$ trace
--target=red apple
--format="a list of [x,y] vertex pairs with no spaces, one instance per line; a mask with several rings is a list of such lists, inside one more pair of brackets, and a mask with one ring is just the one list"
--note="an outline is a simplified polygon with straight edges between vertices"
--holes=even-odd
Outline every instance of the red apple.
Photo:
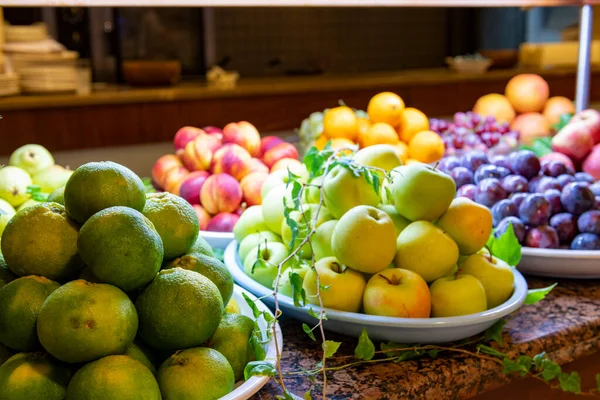
[[209,173],[205,171],[195,171],[188,174],[182,182],[179,189],[179,195],[193,205],[200,204],[200,191],[202,186],[209,175]]
[[572,160],[566,155],[562,153],[556,152],[552,152],[540,157],[540,161],[557,161],[562,163],[573,170],[575,170],[575,167]]
[[600,180],[600,144],[596,144],[583,163],[582,166],[582,170],[593,176],[594,180]]
[[187,143],[195,139],[199,136],[205,133],[203,130],[198,128],[189,126],[186,126],[179,129],[176,133],[173,141],[176,152],[181,149],[184,149]]
[[600,143],[600,112],[596,110],[592,109],[586,109],[574,115],[570,122],[570,123],[583,122],[588,126],[590,134],[592,137],[594,144]]
[[221,232],[232,232],[235,225],[239,218],[239,215],[232,213],[222,212],[212,217],[207,226],[206,230],[210,231]]
[[574,122],[571,122],[561,129],[552,139],[552,150],[565,154],[575,161],[577,162],[583,160],[585,157],[591,150],[594,144],[590,131],[590,124],[584,121],[578,121]]

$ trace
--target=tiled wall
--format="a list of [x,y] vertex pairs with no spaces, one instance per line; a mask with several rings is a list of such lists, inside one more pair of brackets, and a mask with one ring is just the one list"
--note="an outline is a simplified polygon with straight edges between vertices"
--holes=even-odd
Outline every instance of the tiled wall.
[[[257,76],[282,75],[285,69],[298,70],[321,68],[330,73],[345,73],[443,66],[447,48],[447,21],[445,9],[382,8],[323,8],[231,9],[215,9],[215,27],[217,60],[228,56],[232,59],[229,67],[240,71],[243,76]],[[284,63],[276,67],[269,67],[268,62],[278,58]]]

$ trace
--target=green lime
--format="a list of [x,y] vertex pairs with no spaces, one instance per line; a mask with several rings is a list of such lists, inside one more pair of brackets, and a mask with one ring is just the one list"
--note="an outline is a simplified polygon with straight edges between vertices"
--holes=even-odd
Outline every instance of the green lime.
[[139,342],[132,342],[123,354],[139,362],[148,368],[153,375],[156,375],[157,371],[155,365],[155,357],[147,347],[143,344]]
[[141,212],[144,208],[146,197],[145,187],[141,179],[129,169],[117,163],[107,161],[105,162],[90,162],[76,169],[67,182],[64,191],[64,201],[67,212],[72,218],[82,224],[94,214],[104,209],[115,206],[124,206],[132,208]]
[[209,347],[218,351],[226,357],[233,369],[236,381],[244,379],[244,370],[248,362],[254,360],[255,356],[252,348],[248,342],[254,330],[255,324],[253,320],[245,315],[237,314],[225,314],[223,317],[217,330],[213,336],[209,341]]
[[64,194],[65,186],[61,186],[55,190],[50,193],[47,200],[49,202],[53,202],[58,203],[62,205],[64,205]]
[[7,284],[15,279],[19,278],[9,269],[1,252],[0,253],[0,289]]
[[91,269],[94,276],[104,283],[109,283],[118,287],[125,291],[130,291],[148,284],[155,277],[161,266],[163,258],[163,250],[161,238],[154,228],[153,224],[140,212],[128,207],[116,206],[102,210],[91,217],[81,228],[78,243],[79,252],[84,261]]
[[19,276],[34,275],[43,276],[56,281],[66,281],[77,275],[83,264],[77,250],[77,240],[79,228],[68,216],[63,206],[56,203],[41,203],[25,209],[14,215],[7,225],[3,234],[1,243],[2,253],[9,268]]
[[191,253],[198,253],[206,255],[212,257],[216,256],[215,255],[212,248],[208,242],[200,235],[199,234],[195,242],[189,250],[188,249],[188,254]]

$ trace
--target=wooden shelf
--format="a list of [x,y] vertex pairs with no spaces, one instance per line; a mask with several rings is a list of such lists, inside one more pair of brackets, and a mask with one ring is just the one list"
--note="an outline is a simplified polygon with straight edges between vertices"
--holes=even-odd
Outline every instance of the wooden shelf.
[[265,7],[301,7],[305,6],[314,7],[544,7],[567,6],[580,6],[586,4],[595,4],[599,0],[2,0],[2,6],[28,6],[57,7],[74,6],[97,7],[143,7],[147,6],[162,7],[252,7],[256,6]]

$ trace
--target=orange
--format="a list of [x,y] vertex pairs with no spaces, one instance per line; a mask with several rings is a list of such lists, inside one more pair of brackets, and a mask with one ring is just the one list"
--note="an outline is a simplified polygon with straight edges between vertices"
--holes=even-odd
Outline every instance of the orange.
[[[336,150],[347,147],[353,148],[357,147],[355,143],[348,139],[342,138],[333,138],[335,139],[331,139],[331,145],[332,149]],[[352,153],[352,151],[345,151],[340,154],[347,154],[347,155]]]
[[331,109],[325,113],[323,121],[323,133],[331,139],[338,138],[345,138],[353,141],[356,139],[358,132],[358,125],[357,118],[353,110],[348,107],[343,106]]
[[399,139],[397,133],[393,127],[389,124],[383,122],[379,122],[370,126],[368,131],[362,138],[361,147],[366,147],[377,144],[389,144],[394,145],[398,143]]
[[410,158],[426,163],[434,162],[440,160],[444,154],[445,148],[444,144],[440,136],[436,133],[430,130],[426,130],[417,133],[409,143],[409,154]]
[[417,133],[421,131],[429,130],[429,121],[427,117],[424,113],[419,110],[415,108],[410,107],[406,108],[402,114],[401,122],[398,128],[398,132],[400,139],[408,143],[413,137]]
[[369,120],[365,118],[359,118],[357,119],[358,125],[358,130],[357,141],[361,147],[363,147],[362,143],[364,142],[365,138],[368,134],[369,129],[371,125]]
[[397,154],[401,160],[403,164],[407,164],[406,163],[409,158],[409,151],[408,146],[405,142],[401,141],[396,144],[392,145],[396,151]]
[[405,107],[404,101],[399,96],[394,93],[388,92],[383,92],[374,96],[369,102],[367,110],[371,123],[384,122],[396,127],[401,123],[402,114]]
[[318,150],[323,150],[326,145],[329,141],[330,140],[325,134],[321,133],[321,134],[315,142],[314,145]]
[[406,161],[405,165],[409,165],[414,164],[421,163],[420,161],[410,158]]

